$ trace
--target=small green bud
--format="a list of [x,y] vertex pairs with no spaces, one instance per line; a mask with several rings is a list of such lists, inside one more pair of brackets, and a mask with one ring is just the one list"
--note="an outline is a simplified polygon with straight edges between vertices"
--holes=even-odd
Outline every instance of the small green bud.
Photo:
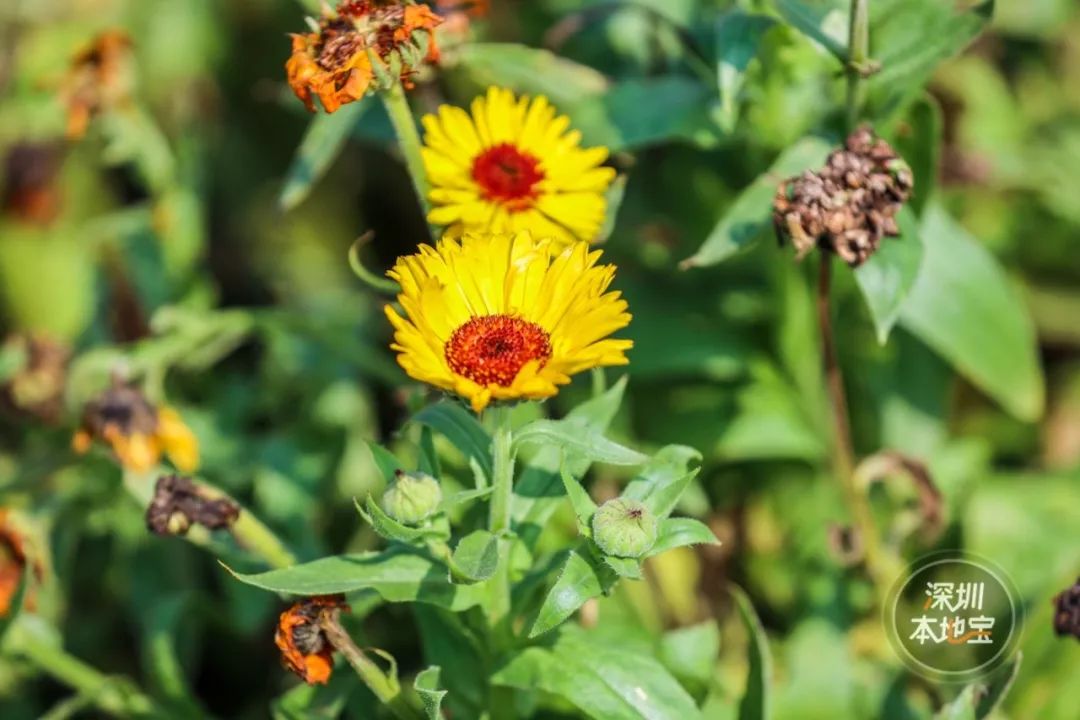
[[439,483],[432,476],[422,473],[406,473],[398,470],[394,481],[382,495],[381,506],[390,517],[406,525],[416,525],[434,513],[443,499]]
[[637,500],[626,498],[617,498],[606,502],[597,509],[592,520],[593,536],[596,543],[605,554],[618,557],[631,558],[639,557],[649,550],[656,542],[658,528],[655,516],[644,504]]

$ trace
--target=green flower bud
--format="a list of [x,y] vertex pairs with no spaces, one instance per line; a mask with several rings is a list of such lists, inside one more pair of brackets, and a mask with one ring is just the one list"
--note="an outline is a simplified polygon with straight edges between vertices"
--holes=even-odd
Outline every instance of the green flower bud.
[[407,473],[398,471],[393,482],[384,493],[381,500],[381,506],[390,517],[406,525],[416,525],[434,513],[441,502],[442,496],[440,485],[433,477],[423,473]]
[[605,554],[618,557],[633,558],[640,557],[656,543],[658,528],[657,521],[653,513],[640,501],[627,498],[617,498],[606,502],[597,509],[592,520],[593,536],[596,543]]

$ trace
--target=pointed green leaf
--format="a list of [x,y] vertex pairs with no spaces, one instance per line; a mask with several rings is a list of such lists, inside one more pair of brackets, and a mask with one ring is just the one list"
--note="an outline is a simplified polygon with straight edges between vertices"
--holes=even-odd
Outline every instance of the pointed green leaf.
[[362,553],[327,557],[288,568],[253,574],[237,573],[226,567],[240,582],[273,592],[303,596],[321,595],[352,592],[363,589],[372,589],[389,602],[423,602],[458,611],[464,610],[479,604],[484,590],[478,585],[452,585],[448,580],[448,566],[425,555],[402,546],[397,546],[379,553]]
[[529,631],[529,637],[534,638],[558,626],[575,612],[588,600],[603,594],[606,585],[593,562],[575,550],[567,553],[555,583],[547,595]]
[[332,114],[320,112],[314,115],[302,139],[291,164],[279,200],[279,205],[284,212],[293,209],[306,198],[315,184],[321,179],[341,150],[353,129],[369,106],[364,100],[345,105]]
[[749,598],[742,589],[734,585],[728,585],[738,611],[750,637],[749,668],[746,689],[739,705],[738,720],[766,720],[771,717],[770,687],[772,679],[772,660],[765,632]]
[[542,419],[532,422],[514,433],[514,446],[533,444],[554,445],[572,456],[579,456],[594,462],[600,462],[615,465],[640,465],[648,459],[645,455],[607,439],[599,432],[587,427],[572,419],[559,421]]
[[933,204],[927,208],[920,231],[924,246],[924,257],[920,273],[900,313],[903,326],[952,364],[957,370],[1020,419],[1033,421],[1042,414],[1044,403],[1044,382],[1033,323],[1022,298],[996,259],[938,206]]
[[806,137],[796,142],[781,154],[770,168],[745,189],[727,209],[719,222],[694,255],[680,264],[683,269],[713,265],[733,256],[753,243],[771,223],[772,201],[778,186],[784,180],[811,168],[817,168],[823,164],[833,146],[818,137]]
[[405,472],[404,466],[391,452],[375,442],[368,441],[366,444],[371,454],[376,465],[383,476],[384,480],[388,483],[392,482],[398,471]]
[[388,515],[370,494],[363,505],[358,500],[354,499],[354,503],[361,517],[383,538],[410,544],[422,543],[428,539],[449,537],[449,530],[444,522],[441,527],[437,524],[418,527],[414,527],[403,524]]
[[413,686],[421,700],[427,720],[441,720],[442,716],[441,709],[441,704],[448,691],[439,688],[440,674],[440,666],[431,666],[418,674],[414,681]]
[[478,463],[486,478],[490,478],[492,473],[491,438],[474,415],[457,402],[450,400],[446,400],[425,408],[412,417],[411,422],[416,422],[431,428],[445,437],[470,460]]
[[737,123],[739,95],[745,81],[745,71],[756,54],[761,39],[767,31],[776,25],[776,20],[773,16],[747,13],[741,10],[733,10],[721,16],[717,23],[714,35],[714,44],[717,62],[717,81],[721,100],[720,109],[720,123],[726,132],[733,131]]
[[451,569],[455,580],[467,583],[473,583],[480,582],[489,578],[495,573],[498,561],[498,538],[487,530],[477,530],[467,535],[460,540],[452,555],[451,562]]
[[591,520],[597,508],[596,504],[578,481],[574,479],[564,467],[561,472],[564,488],[574,510],[580,532],[587,537],[592,537]]
[[666,518],[659,523],[658,534],[656,542],[646,555],[650,557],[674,548],[700,544],[716,545],[720,544],[712,530],[701,521],[691,518]]
[[649,462],[645,469],[629,483],[622,496],[642,501],[661,521],[675,509],[679,499],[699,470],[690,468],[690,464],[701,460],[702,456],[696,449],[679,445],[670,445],[660,450]]
[[855,278],[870,311],[879,343],[884,344],[900,315],[903,303],[915,283],[923,253],[923,246],[918,236],[918,221],[911,209],[905,207],[898,215],[897,220],[901,233],[899,237],[882,239],[879,249],[862,265],[854,270]]
[[848,51],[847,45],[848,9],[848,0],[777,0],[776,7],[781,16],[790,24],[811,39],[825,48],[841,62],[846,62]]

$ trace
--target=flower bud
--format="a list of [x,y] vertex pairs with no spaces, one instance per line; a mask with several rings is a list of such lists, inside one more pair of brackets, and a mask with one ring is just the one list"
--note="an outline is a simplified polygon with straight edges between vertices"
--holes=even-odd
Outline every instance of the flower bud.
[[382,496],[381,506],[390,517],[406,525],[416,525],[434,513],[443,499],[439,483],[432,476],[422,473],[406,473],[398,470],[394,481]]
[[598,508],[593,517],[592,524],[594,540],[604,553],[612,556],[633,558],[640,557],[654,545],[657,537],[657,521],[653,513],[640,501],[628,498],[617,498],[606,502]]

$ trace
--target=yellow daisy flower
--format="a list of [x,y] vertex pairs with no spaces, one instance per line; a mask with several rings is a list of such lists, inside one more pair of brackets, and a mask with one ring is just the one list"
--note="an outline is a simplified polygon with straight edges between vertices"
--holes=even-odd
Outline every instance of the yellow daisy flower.
[[569,129],[570,119],[558,113],[544,96],[515,98],[510,90],[493,87],[472,102],[471,115],[461,108],[443,105],[436,115],[424,116],[425,144],[421,152],[432,189],[429,222],[446,227],[453,236],[468,232],[514,232],[526,230],[564,244],[577,240],[594,241],[602,227],[606,210],[605,193],[615,176],[614,169],[600,166],[608,157],[607,147],[580,148],[581,132]]
[[398,362],[411,377],[467,398],[478,413],[492,400],[537,399],[553,396],[574,374],[595,367],[627,364],[624,352],[632,347],[632,341],[609,338],[610,334],[626,326],[631,318],[619,292],[607,292],[616,268],[611,265],[596,265],[601,253],[578,241],[565,246],[524,233],[465,235],[460,239],[446,237],[435,246],[421,245],[417,254],[401,257],[387,275],[402,285],[398,297],[404,316],[388,305],[385,311],[395,330],[393,349],[398,352]]

